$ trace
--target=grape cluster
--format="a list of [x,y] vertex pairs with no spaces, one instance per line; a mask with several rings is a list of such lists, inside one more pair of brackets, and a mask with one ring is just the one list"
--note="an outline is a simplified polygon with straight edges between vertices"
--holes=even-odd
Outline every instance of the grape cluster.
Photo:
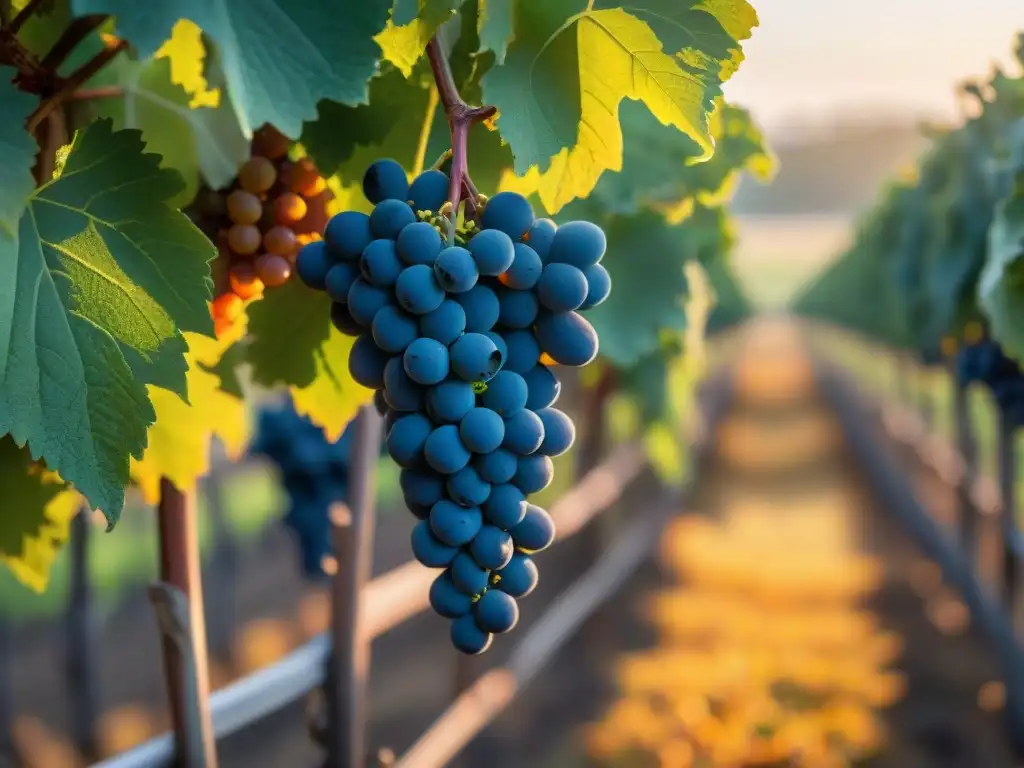
[[572,419],[553,406],[561,390],[552,365],[584,366],[598,354],[597,333],[579,313],[604,301],[612,285],[600,262],[606,247],[604,231],[590,222],[576,221],[557,227],[550,219],[537,219],[524,196],[507,192],[475,200],[479,223],[471,216],[457,231],[454,243],[446,247],[443,238],[449,181],[444,171],[428,170],[411,181],[397,161],[374,161],[363,178],[363,191],[375,207],[370,215],[347,211],[330,218],[323,240],[306,245],[299,253],[296,270],[307,284],[330,294],[335,327],[356,338],[348,361],[353,379],[375,391],[375,403],[385,419],[386,447],[401,470],[401,486],[408,509],[419,519],[411,536],[413,555],[426,567],[444,569],[431,586],[430,599],[435,611],[450,620],[453,645],[471,655],[489,648],[493,634],[510,631],[520,615],[516,600],[534,590],[538,573],[531,555],[551,545],[556,530],[550,514],[527,499],[549,485],[553,475],[552,458],[570,449],[576,435]]
[[957,376],[961,384],[965,386],[975,382],[981,383],[989,389],[1000,411],[1002,418],[1015,429],[1024,426],[1024,375],[1016,362],[1005,355],[999,344],[990,338],[984,338],[976,342],[964,345],[957,353]]
[[214,264],[215,296],[211,308],[218,336],[233,325],[240,316],[245,302],[262,296],[265,287],[273,288],[284,284],[290,278],[298,250],[305,244],[320,238],[328,217],[327,206],[332,197],[325,180],[309,157],[291,161],[288,157],[289,139],[267,125],[255,134],[251,149],[251,158],[241,166],[234,184],[222,191],[201,189],[194,206],[200,226],[217,245],[219,256]]
[[329,511],[333,503],[347,501],[349,461],[354,428],[351,423],[336,443],[327,441],[321,429],[301,415],[289,403],[284,407],[263,410],[260,414],[256,436],[250,448],[251,454],[264,456],[277,465],[281,472],[284,486],[289,498],[289,508],[282,522],[295,534],[299,544],[303,570],[309,577],[325,576],[324,565],[331,555],[331,525]]

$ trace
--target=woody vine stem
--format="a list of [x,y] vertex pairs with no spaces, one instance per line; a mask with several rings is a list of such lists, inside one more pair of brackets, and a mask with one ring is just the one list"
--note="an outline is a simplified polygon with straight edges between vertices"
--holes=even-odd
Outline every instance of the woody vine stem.
[[454,234],[457,223],[459,205],[464,192],[467,206],[467,219],[472,216],[477,204],[477,190],[468,173],[468,137],[470,128],[475,124],[493,117],[498,112],[495,106],[470,107],[462,98],[455,83],[452,71],[439,39],[436,35],[427,45],[427,55],[434,76],[441,105],[445,112],[449,126],[451,139],[451,162],[449,191],[447,207],[450,207],[447,243],[454,244]]

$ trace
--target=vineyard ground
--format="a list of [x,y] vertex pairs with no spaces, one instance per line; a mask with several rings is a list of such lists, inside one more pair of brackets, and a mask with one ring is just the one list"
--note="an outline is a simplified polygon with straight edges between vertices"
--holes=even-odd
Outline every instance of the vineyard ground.
[[[882,625],[904,636],[908,650],[898,664],[909,680],[909,695],[887,715],[894,736],[888,751],[868,764],[873,768],[977,768],[1010,768],[998,713],[981,710],[978,692],[997,677],[993,658],[967,625],[942,619],[941,607],[955,603],[911,544],[870,495],[850,457],[842,451],[787,470],[743,467],[724,443],[703,472],[689,511],[721,519],[740,498],[777,512],[787,509],[802,494],[845,494],[858,513],[854,520],[858,545],[887,563],[885,587],[867,606],[879,615]],[[615,697],[614,662],[622,651],[652,647],[657,641],[639,609],[643,599],[669,580],[652,558],[561,653],[506,714],[500,717],[460,759],[459,766],[498,768],[584,768],[589,765],[579,727],[598,718]],[[371,743],[404,749],[433,719],[453,695],[456,657],[448,642],[444,622],[425,614],[381,637],[373,647]],[[148,729],[162,727],[163,698],[157,640],[148,608],[140,601],[121,610],[104,626],[99,667],[104,704],[111,709],[130,704],[148,714]],[[245,552],[237,597],[239,619],[251,622],[276,617],[298,637],[295,605],[307,591],[294,569],[289,540],[278,530]],[[221,744],[224,768],[314,764],[319,752],[305,736],[303,707],[296,706]],[[59,733],[67,724],[60,700],[60,669],[52,662],[60,644],[25,638],[16,676],[18,711],[36,714]],[[523,627],[529,627],[553,596],[572,581],[587,561],[582,537],[561,545],[540,562],[545,574],[536,596],[523,602]],[[408,519],[386,514],[381,521],[374,568],[380,572],[406,559]],[[943,515],[950,499],[932,474],[905,457],[908,475],[926,502]],[[501,661],[514,642],[512,638],[469,666],[473,674]],[[778,426],[779,417],[737,408],[731,420],[756,425],[760,417]],[[643,487],[616,512],[624,516],[647,508]],[[142,738],[143,733],[123,733],[110,744]]]

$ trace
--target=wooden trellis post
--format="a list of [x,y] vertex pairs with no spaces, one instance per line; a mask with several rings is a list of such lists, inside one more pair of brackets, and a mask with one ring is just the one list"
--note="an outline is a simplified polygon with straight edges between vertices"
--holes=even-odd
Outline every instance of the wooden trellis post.
[[1002,553],[1002,594],[1011,619],[1015,618],[1017,597],[1019,590],[1019,575],[1017,555],[1018,528],[1016,518],[1017,453],[1015,445],[1016,429],[1000,411],[999,420],[998,445],[998,477],[1000,496],[1000,510]]
[[97,618],[94,612],[94,598],[89,569],[89,550],[93,533],[92,511],[84,504],[72,521],[69,551],[70,567],[69,597],[65,623],[65,656],[72,739],[80,754],[88,761],[98,759],[98,745],[96,739],[96,724],[98,716],[99,701],[96,674],[96,652],[99,644]]
[[977,450],[971,417],[968,389],[957,378],[954,369],[954,419],[956,448],[963,462],[963,470],[960,476],[957,490],[958,496],[958,520],[962,547],[968,560],[972,562],[976,559],[977,539],[977,512],[972,497],[972,490],[977,477]]

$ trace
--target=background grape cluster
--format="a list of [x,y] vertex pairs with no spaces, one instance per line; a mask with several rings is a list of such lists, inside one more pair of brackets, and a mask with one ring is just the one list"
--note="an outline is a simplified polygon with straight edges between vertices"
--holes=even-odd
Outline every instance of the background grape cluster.
[[280,469],[283,485],[289,497],[289,508],[282,522],[295,534],[299,546],[303,571],[308,577],[321,577],[326,574],[324,566],[332,552],[330,510],[332,504],[348,500],[349,482],[349,466],[354,429],[351,423],[336,443],[328,442],[321,428],[296,412],[289,400],[281,407],[262,410],[260,414],[256,435],[250,447],[251,454],[266,457]]
[[966,385],[976,382],[980,382],[989,389],[999,409],[1002,418],[1013,428],[1024,426],[1024,376],[1016,362],[1005,355],[999,344],[990,338],[984,338],[960,348],[957,355],[957,376],[962,385]]
[[201,189],[194,207],[198,224],[217,245],[219,255],[214,264],[215,296],[211,309],[219,336],[240,318],[245,301],[262,296],[265,287],[281,286],[291,277],[296,256],[302,245],[320,238],[328,218],[327,207],[332,197],[325,180],[310,158],[288,159],[290,140],[269,126],[257,131],[253,139],[250,160],[241,166],[234,184],[221,191]]
[[549,485],[553,475],[552,458],[570,449],[576,435],[572,420],[554,406],[561,386],[551,366],[584,366],[598,354],[595,329],[578,313],[605,301],[612,285],[600,262],[607,244],[602,229],[586,221],[570,222],[558,227],[549,219],[537,219],[527,199],[509,191],[467,202],[471,215],[458,227],[446,248],[449,178],[442,170],[430,169],[409,182],[406,171],[394,160],[378,160],[365,173],[362,189],[374,207],[370,215],[347,210],[330,219],[322,239],[302,247],[296,269],[308,286],[327,291],[332,300],[332,321],[341,332],[356,337],[349,359],[352,378],[375,391],[375,402],[385,421],[387,451],[402,468],[401,485],[407,507],[419,519],[410,538],[415,558],[427,567],[444,569],[430,588],[434,611],[451,620],[452,643],[464,653],[481,653],[491,644],[493,634],[509,631],[518,621],[517,599],[534,590],[538,573],[531,556],[553,543],[556,528],[548,513],[527,499]]

